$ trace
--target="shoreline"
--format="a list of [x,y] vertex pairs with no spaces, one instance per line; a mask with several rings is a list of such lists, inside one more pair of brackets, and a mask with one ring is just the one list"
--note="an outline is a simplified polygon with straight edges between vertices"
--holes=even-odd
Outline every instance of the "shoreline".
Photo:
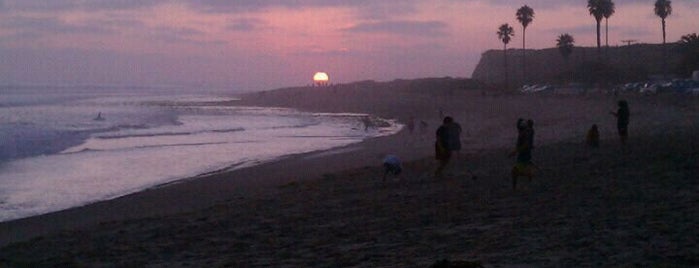
[[[307,135],[295,140],[313,140],[313,143],[305,142],[309,146],[273,146],[268,148],[261,154],[256,150],[249,150],[254,156],[241,155],[237,150],[223,158],[208,158],[200,159],[203,164],[177,169],[164,165],[155,172],[148,172],[155,167],[144,166],[140,170],[136,162],[135,169],[143,172],[123,173],[135,175],[127,178],[135,178],[140,174],[145,175],[139,180],[134,180],[122,183],[106,190],[100,189],[99,185],[126,179],[119,170],[129,171],[130,167],[120,161],[103,161],[95,165],[85,164],[82,160],[86,159],[82,153],[91,154],[95,152],[111,150],[98,145],[90,144],[91,140],[134,137],[154,138],[160,140],[160,136],[173,136],[197,134],[188,130],[179,130],[162,134],[156,130],[144,133],[106,134],[84,139],[82,145],[60,149],[61,153],[47,153],[40,156],[15,159],[7,166],[16,167],[7,170],[23,170],[14,175],[10,173],[7,178],[11,182],[18,178],[45,178],[39,183],[33,183],[41,190],[23,191],[28,188],[21,179],[6,186],[7,200],[0,200],[3,210],[0,214],[0,222],[7,222],[89,205],[95,203],[115,199],[148,190],[220,173],[225,173],[233,170],[288,157],[302,152],[331,150],[335,147],[360,142],[364,139],[396,133],[402,128],[392,120],[377,118],[377,122],[384,123],[376,131],[360,132],[353,130],[350,135],[350,128],[355,129],[361,115],[348,116],[342,115],[333,116],[312,114],[306,116],[313,119],[320,118],[320,122],[334,120],[343,120],[343,125],[334,128],[345,132],[334,137]],[[58,160],[40,162],[42,158],[59,159],[65,155],[69,156],[78,155],[70,163],[58,162],[64,166],[77,162],[80,168],[90,166],[97,170],[109,168],[112,172],[104,172],[95,176],[88,172],[69,172],[74,168],[67,168],[61,172],[46,171],[42,173],[42,166],[62,166],[53,164]],[[188,141],[168,141],[166,146],[158,145],[137,146],[138,148],[198,145],[221,144],[225,146],[226,142],[207,143],[207,139],[201,143],[188,143]],[[282,108],[274,107],[248,107],[237,105],[232,109],[263,109],[273,111]],[[86,199],[72,194],[66,195],[51,195],[52,192],[77,192],[82,190]],[[242,134],[243,139],[254,139],[255,134]],[[157,155],[148,155],[142,159],[159,159]],[[76,185],[72,189],[64,190],[62,185]],[[56,187],[39,187],[43,185],[53,185],[50,181],[56,181]],[[288,153],[273,148],[290,148]],[[92,183],[92,177],[102,178],[99,182]],[[92,188],[78,186],[83,184],[89,184]],[[328,142],[314,142],[320,138]],[[182,157],[170,162],[176,164]],[[14,162],[32,164],[23,166]],[[32,174],[44,174],[49,178]],[[296,132],[294,125],[290,131]],[[129,159],[127,155],[119,159]],[[81,174],[91,174],[84,178]],[[291,134],[283,137],[296,137]],[[217,129],[210,132],[222,132]],[[160,161],[149,161],[156,164]],[[160,175],[163,171],[168,175]],[[170,170],[180,170],[175,173]]]
[[[266,190],[268,188],[295,181],[318,178],[325,174],[343,169],[344,165],[337,165],[341,163],[353,162],[347,166],[366,165],[374,165],[375,159],[364,161],[364,159],[371,158],[374,154],[362,149],[368,144],[383,143],[387,140],[391,140],[392,135],[371,138],[355,144],[318,151],[287,155],[274,160],[263,161],[255,165],[232,170],[226,169],[216,172],[203,174],[148,188],[141,191],[114,198],[67,209],[8,221],[0,222],[0,247],[13,243],[52,233],[113,221],[122,221],[146,217],[154,217],[202,209],[223,202],[233,196],[243,196]],[[312,170],[303,170],[309,159],[320,161],[327,163]],[[265,180],[255,180],[260,174],[264,174]],[[206,198],[196,198],[201,194],[207,194]],[[295,172],[285,172],[286,169],[299,170]],[[362,154],[352,154],[362,150]]]
[[[373,266],[426,266],[441,258],[480,260],[490,264],[569,265],[624,264],[630,260],[619,253],[634,247],[608,242],[600,231],[590,230],[595,238],[612,244],[610,250],[622,261],[608,262],[587,255],[597,245],[582,240],[574,230],[587,230],[581,216],[587,213],[614,219],[603,211],[609,200],[614,208],[644,200],[632,198],[634,177],[647,171],[656,172],[681,186],[693,187],[693,182],[683,182],[682,176],[697,174],[692,163],[677,162],[689,167],[677,174],[671,172],[675,167],[674,158],[653,155],[666,145],[674,151],[659,151],[662,156],[675,152],[696,161],[696,146],[682,146],[698,134],[696,106],[677,107],[664,100],[636,98],[631,102],[633,151],[640,153],[620,160],[614,133],[608,123],[601,124],[603,148],[596,153],[583,149],[581,134],[590,122],[613,121],[607,113],[614,101],[609,97],[599,99],[516,96],[480,96],[478,91],[423,98],[421,93],[403,93],[402,98],[365,98],[394,92],[321,92],[312,90],[298,99],[288,100],[297,93],[287,91],[269,92],[256,101],[264,106],[278,103],[301,109],[331,112],[363,112],[380,116],[392,115],[404,122],[413,115],[429,123],[428,131],[411,133],[405,130],[392,136],[376,138],[338,149],[339,153],[302,154],[252,167],[213,175],[71,210],[0,225],[0,244],[7,253],[0,253],[0,259],[21,263],[48,264],[65,261],[81,264],[121,264],[127,266],[170,264],[205,266],[259,266],[279,264],[306,266],[319,263]],[[512,160],[504,157],[514,137],[511,129],[517,114],[537,119],[537,139],[536,160],[546,164],[544,173],[532,183],[524,182],[522,192],[511,193],[508,173]],[[448,179],[436,180],[430,174],[434,166],[431,144],[439,110],[444,110],[461,122],[466,132],[463,139],[467,152],[458,157]],[[405,173],[381,185],[381,158],[388,153],[396,153],[404,160]],[[670,193],[661,190],[671,185],[655,185],[653,180],[643,181],[641,192],[651,194],[652,200]],[[692,248],[678,249],[672,246],[684,258],[682,263],[692,263]],[[618,229],[606,220],[592,218],[597,225],[610,232]],[[688,228],[698,217],[677,222],[685,233],[697,233]],[[466,180],[465,169],[474,170],[479,176],[478,181]],[[550,256],[532,253],[529,245],[520,241],[531,241],[535,249],[550,252]],[[682,205],[680,210],[661,213],[696,213],[696,209]],[[98,250],[115,247],[122,249],[116,256]],[[674,234],[669,241],[684,244],[691,242]],[[172,247],[185,249],[174,255],[162,251]],[[652,143],[665,134],[678,138],[677,144],[668,138]],[[620,230],[609,237],[630,239]],[[685,193],[682,202],[696,198],[695,194]],[[635,220],[647,212],[633,209]],[[608,188],[610,173],[618,185]],[[51,247],[58,244],[75,245],[64,249]],[[576,242],[585,250],[575,254]],[[647,163],[636,168],[626,163]],[[563,230],[559,236],[547,234]],[[550,249],[545,242],[559,246]],[[662,257],[661,263],[673,263]],[[551,229],[537,229],[539,224]],[[187,258],[187,251],[197,257]],[[560,216],[549,212],[562,211]],[[7,246],[14,241],[24,242]]]

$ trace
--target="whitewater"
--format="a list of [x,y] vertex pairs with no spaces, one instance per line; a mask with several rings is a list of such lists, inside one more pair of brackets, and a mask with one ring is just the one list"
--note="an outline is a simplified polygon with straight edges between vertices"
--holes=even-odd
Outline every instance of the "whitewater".
[[74,87],[0,86],[0,222],[38,215],[118,197],[203,174],[240,168],[274,160],[289,155],[331,149],[359,142],[368,138],[394,134],[402,127],[393,120],[370,117],[375,121],[384,122],[366,131],[362,124],[365,114],[345,114],[313,113],[278,107],[250,107],[236,105],[236,100],[230,92],[210,90],[167,87],[108,87],[88,86]]

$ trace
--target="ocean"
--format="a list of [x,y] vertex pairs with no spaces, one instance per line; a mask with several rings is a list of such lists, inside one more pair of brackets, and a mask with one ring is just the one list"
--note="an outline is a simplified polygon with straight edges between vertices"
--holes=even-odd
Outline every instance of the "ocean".
[[371,118],[383,123],[366,131],[361,120],[369,115],[353,114],[309,113],[286,108],[238,106],[231,92],[173,87],[111,87],[103,86],[55,87],[33,86],[0,86],[0,222],[43,214],[122,196],[165,184],[207,173],[235,169],[274,160],[287,155],[324,150],[356,143],[368,138],[394,134],[402,127],[391,119]]

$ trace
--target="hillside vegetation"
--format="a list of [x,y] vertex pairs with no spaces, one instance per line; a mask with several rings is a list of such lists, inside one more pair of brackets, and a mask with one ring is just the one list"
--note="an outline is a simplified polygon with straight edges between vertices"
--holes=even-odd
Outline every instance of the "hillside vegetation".
[[[667,60],[665,64],[663,58],[664,52],[661,44],[636,44],[632,45],[602,48],[602,56],[598,55],[595,47],[575,47],[567,62],[557,48],[551,48],[536,50],[526,49],[526,77],[523,77],[522,64],[522,49],[508,49],[507,54],[508,65],[509,85],[517,87],[526,84],[552,83],[561,84],[572,82],[594,83],[600,81],[615,83],[629,81],[641,81],[646,80],[655,75],[670,74],[678,73],[678,69],[683,55],[677,44],[667,44]],[[499,86],[504,85],[505,74],[503,50],[488,50],[482,54],[481,58],[471,77],[490,85]]]

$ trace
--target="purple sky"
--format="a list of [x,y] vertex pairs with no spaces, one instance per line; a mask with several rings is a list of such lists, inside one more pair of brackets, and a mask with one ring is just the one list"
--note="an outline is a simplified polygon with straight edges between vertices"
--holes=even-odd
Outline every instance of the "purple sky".
[[[67,84],[178,85],[229,88],[233,90],[259,90],[309,84],[316,71],[328,72],[331,82],[338,83],[370,79],[382,81],[423,77],[469,77],[483,51],[490,49],[502,49],[502,44],[494,34],[501,23],[511,23],[516,35],[508,47],[521,48],[521,26],[515,19],[515,11],[525,3],[535,10],[535,18],[527,29],[527,48],[552,48],[558,34],[572,33],[578,46],[595,46],[595,21],[586,8],[586,1],[550,0],[513,1],[495,0],[413,0],[389,1],[363,0],[92,0],[0,0],[0,84]],[[620,40],[635,39],[642,43],[662,43],[660,19],[653,14],[653,1],[616,0],[616,12],[609,20],[609,43],[614,46],[622,44]],[[699,31],[699,0],[674,0],[672,13],[667,20],[668,43],[677,41],[682,35]]]

